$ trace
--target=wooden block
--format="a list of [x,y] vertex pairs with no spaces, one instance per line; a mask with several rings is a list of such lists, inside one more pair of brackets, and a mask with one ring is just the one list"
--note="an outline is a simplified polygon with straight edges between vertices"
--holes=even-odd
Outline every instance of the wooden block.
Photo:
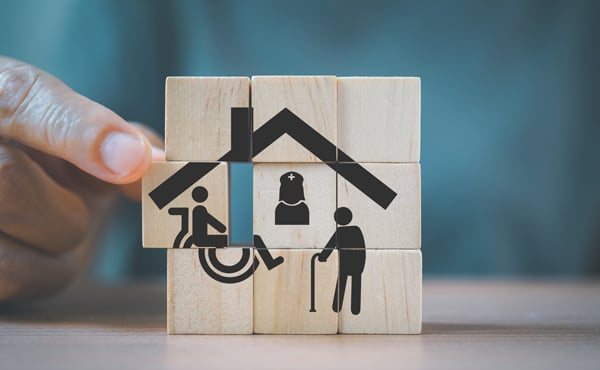
[[[359,280],[352,276],[348,276],[345,291],[345,295],[342,299],[340,290],[341,309],[339,315],[339,332],[343,334],[419,334],[421,330],[422,270],[421,250],[366,250],[364,269],[361,275],[361,287],[356,288],[354,284]],[[355,301],[353,308],[352,300],[357,298],[352,289],[360,290],[360,308]],[[342,250],[340,254],[340,264],[343,263],[343,253],[348,252]],[[344,274],[340,276],[340,286],[345,278]],[[344,267],[340,265],[340,270],[344,271]]]
[[[254,113],[253,162],[310,162],[329,161],[334,162],[336,158],[335,148],[337,144],[337,99],[336,78],[332,76],[253,76],[252,81],[252,105]],[[306,123],[294,124],[294,120],[286,119],[272,121],[265,127],[266,123],[285,108],[286,108]],[[266,149],[258,153],[257,147],[265,140]],[[274,133],[283,131],[288,134],[279,137]],[[302,139],[302,144],[291,138]],[[267,137],[275,140],[271,144]],[[315,130],[318,135],[313,132],[310,128]],[[305,124],[310,127],[305,129]]]
[[199,253],[203,253],[207,262],[212,266],[209,254],[211,250],[215,253],[217,261],[221,264],[231,266],[241,261],[244,253],[248,253],[247,265],[240,270],[240,274],[248,269],[252,270],[253,253],[251,248],[221,248],[217,249],[201,249],[167,250],[167,284],[168,288],[167,299],[167,329],[169,334],[251,334],[253,330],[253,278],[251,273],[243,280],[233,283],[226,283],[218,281],[209,276],[202,266],[199,257]]
[[261,163],[254,164],[253,185],[253,212],[254,216],[253,225],[254,233],[260,236],[268,248],[323,248],[335,230],[335,222],[333,216],[336,205],[336,172],[326,164],[318,163]]
[[[269,270],[262,264],[255,270],[254,281],[254,332],[262,334],[336,334],[338,325],[338,315],[332,308],[338,272],[337,250],[333,253],[326,262],[320,262],[312,256],[320,252],[313,250],[285,249],[271,250],[272,255],[284,257],[284,262],[273,270]],[[315,286],[313,303],[315,312],[311,312],[311,261],[315,262],[314,279]]]
[[[338,148],[357,162],[419,162],[420,158],[420,79],[412,77],[348,77],[338,79]],[[340,154],[340,161],[346,161]]]
[[234,146],[245,145],[245,156],[237,156],[236,161],[248,161],[250,153],[249,147],[251,130],[249,120],[249,115],[247,110],[240,120],[232,120],[232,108],[248,108],[250,95],[249,78],[245,77],[167,77],[166,84],[165,131],[166,153],[167,160],[197,161],[217,161]]
[[[397,195],[385,210],[339,174],[338,176],[338,207],[347,207],[352,213],[351,225],[359,226],[364,236],[366,248],[371,249],[417,249],[421,247],[421,206],[420,167],[419,163],[406,163],[400,164],[384,163],[361,163],[360,165],[393,190]],[[341,168],[356,165],[348,163],[341,163],[337,165]]]
[[[194,228],[193,219],[194,213],[202,217],[197,217],[197,235],[202,237],[202,233],[208,234],[208,239],[226,239],[224,244],[219,240],[219,245],[226,246],[228,231],[228,172],[226,163],[153,162],[142,181],[142,214],[143,244],[145,248],[167,248],[188,246],[194,247],[207,246],[211,243],[196,244],[192,245],[193,240],[191,236]],[[159,198],[153,191],[161,184],[163,193],[167,186],[181,184],[180,178],[166,180],[171,176],[184,170],[198,171],[210,166],[216,166],[202,178],[192,183],[172,201],[160,208],[154,200]],[[206,214],[199,207],[204,207],[204,210],[225,227],[224,232],[219,232],[216,228],[213,220],[208,227]],[[205,188],[209,198],[200,203],[194,200],[193,195],[200,196],[202,192],[201,188]],[[201,240],[208,240],[203,236]],[[154,199],[150,195],[155,195]],[[204,228],[202,224],[204,219]]]

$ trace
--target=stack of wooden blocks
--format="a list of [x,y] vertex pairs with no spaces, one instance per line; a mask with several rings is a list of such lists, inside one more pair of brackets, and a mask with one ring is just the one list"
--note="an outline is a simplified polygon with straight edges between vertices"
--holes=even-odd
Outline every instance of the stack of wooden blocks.
[[[420,80],[416,78],[386,77],[284,76],[256,76],[251,79],[244,77],[176,77],[166,79],[166,162],[154,162],[143,181],[143,240],[146,248],[167,248],[168,304],[168,332],[172,334],[417,334],[421,332],[421,294],[422,290],[420,156]],[[231,245],[229,238],[229,162],[253,162],[253,245]]]

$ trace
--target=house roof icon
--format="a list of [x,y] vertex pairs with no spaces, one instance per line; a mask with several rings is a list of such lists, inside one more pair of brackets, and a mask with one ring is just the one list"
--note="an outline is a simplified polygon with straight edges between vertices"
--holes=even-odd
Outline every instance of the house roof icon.
[[[252,108],[232,108],[232,149],[221,157],[218,161],[234,161],[243,156],[243,152],[248,149],[248,143],[244,138],[252,137],[252,156],[256,156],[285,134],[290,136],[380,206],[385,210],[397,195],[394,191],[337,147],[286,107],[274,116],[252,134],[248,118]],[[217,166],[219,162],[189,162],[148,194],[160,210]],[[338,162],[350,162],[342,164]]]

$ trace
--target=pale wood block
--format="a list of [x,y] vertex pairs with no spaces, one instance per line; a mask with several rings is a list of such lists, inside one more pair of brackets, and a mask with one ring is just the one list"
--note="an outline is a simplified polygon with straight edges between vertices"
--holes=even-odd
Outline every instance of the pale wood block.
[[[252,81],[252,105],[254,113],[253,120],[255,135],[253,139],[257,143],[256,132],[272,118],[286,107],[335,147],[337,143],[337,99],[336,78],[332,76],[253,76]],[[260,153],[254,153],[253,162],[318,162],[323,160],[318,158],[314,151],[307,150],[303,145],[309,145],[306,139],[302,145],[285,133]],[[336,161],[334,149],[325,161]],[[304,130],[293,130],[304,136]],[[283,121],[283,125],[289,122]]]
[[[253,279],[252,275],[242,281],[234,283],[224,283],[211,278],[203,269],[199,261],[198,253],[207,253],[209,249],[193,249],[177,250],[167,250],[167,330],[169,334],[253,334]],[[215,251],[219,262],[231,266],[240,261],[243,252],[243,248],[220,248]],[[249,265],[244,267],[252,269],[252,262],[253,258],[249,258]],[[252,248],[247,248],[252,257]]]
[[[338,148],[357,162],[420,162],[420,78],[412,77],[347,77],[338,79]],[[342,157],[339,161],[346,161]]]
[[[340,292],[341,308],[339,315],[339,332],[343,334],[421,334],[422,318],[422,262],[420,250],[366,250],[364,269],[361,276],[361,293],[360,310],[352,306],[352,293],[353,285],[359,280],[352,276],[348,277],[343,300]],[[345,277],[340,275],[340,285]],[[340,266],[341,271],[345,268]]]
[[[248,77],[168,77],[166,81],[165,134],[166,160],[203,161],[217,161],[232,148],[232,136],[231,107],[249,107],[250,81]],[[236,133],[246,135],[249,144],[250,136],[249,122],[246,122],[248,130],[242,130]],[[249,158],[249,152],[245,157]]]
[[[254,233],[262,238],[268,248],[323,248],[335,230],[335,222],[333,216],[336,205],[336,172],[326,164],[318,163],[261,163],[254,164],[253,185],[253,225]],[[304,197],[299,196],[303,193]]]
[[[284,257],[284,263],[269,271],[262,263],[255,271],[254,278],[254,332],[262,334],[336,334],[338,326],[338,315],[332,308],[338,273],[337,250],[333,253],[326,262],[320,262],[312,256],[320,252],[315,250],[283,249],[270,250],[273,255]],[[315,269],[314,312],[311,312],[311,261],[314,261]]]
[[[421,186],[420,163],[360,163],[364,168],[393,190],[397,195],[386,209],[375,203],[343,177],[338,174],[338,207],[347,207],[352,213],[351,225],[359,226],[365,239],[366,249],[419,249],[421,245]],[[354,165],[347,163],[339,163],[339,167]]]
[[[220,163],[203,177],[188,188],[161,209],[156,205],[150,195],[153,190],[178,171],[188,164],[185,162],[153,162],[142,180],[142,227],[143,247],[148,248],[161,248],[184,247],[186,242],[191,243],[194,209],[199,206],[205,207],[206,211],[226,227],[226,231],[221,233],[211,226],[204,228],[208,235],[228,235],[228,172],[226,163]],[[194,189],[204,187],[208,193],[208,198],[201,203],[196,202],[192,196]],[[187,216],[181,216],[181,210],[186,210]],[[192,247],[199,247],[202,245],[188,245]],[[179,239],[180,243],[174,244]]]

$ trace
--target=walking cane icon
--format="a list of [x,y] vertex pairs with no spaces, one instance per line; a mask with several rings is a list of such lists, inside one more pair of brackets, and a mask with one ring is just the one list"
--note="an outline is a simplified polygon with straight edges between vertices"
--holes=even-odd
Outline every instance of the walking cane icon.
[[315,263],[320,253],[317,253],[312,256],[311,261],[311,304],[309,312],[316,312],[315,305]]

